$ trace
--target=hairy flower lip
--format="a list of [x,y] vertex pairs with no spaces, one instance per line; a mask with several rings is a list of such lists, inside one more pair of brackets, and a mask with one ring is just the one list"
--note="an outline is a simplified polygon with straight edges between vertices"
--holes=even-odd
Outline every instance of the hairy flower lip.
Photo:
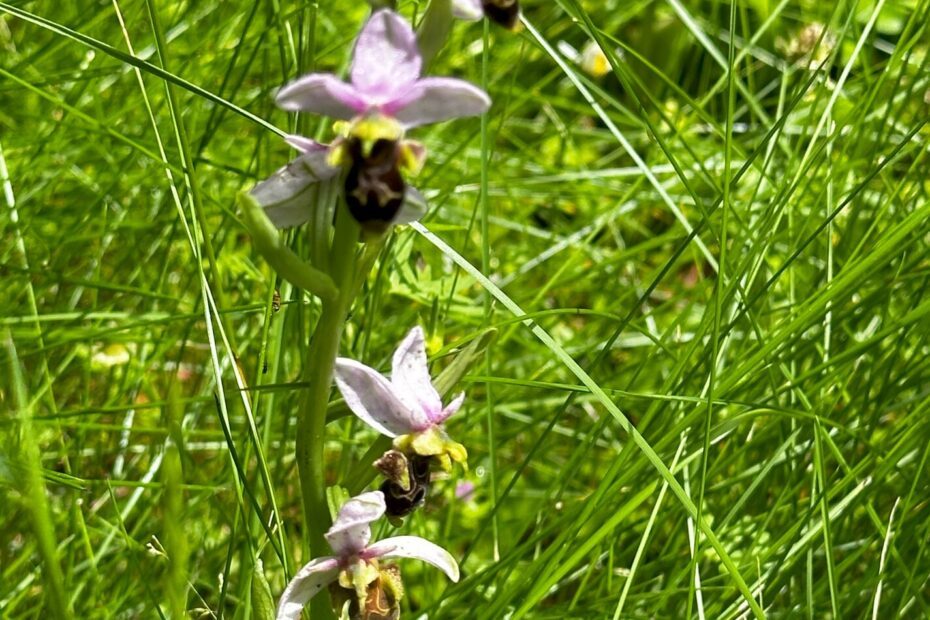
[[[330,160],[334,146],[321,143],[300,136],[288,135],[286,142],[301,152],[299,156],[254,187],[249,193],[263,208],[270,221],[278,228],[286,228],[301,225],[313,217],[315,205],[308,197],[315,187],[344,173],[343,166],[333,164]],[[404,224],[419,220],[427,211],[426,198],[415,188],[407,183],[403,202],[391,221],[390,225]],[[415,149],[420,148],[415,144],[408,148]]]
[[374,466],[386,478],[379,487],[384,495],[386,507],[386,515],[391,522],[396,524],[398,520],[410,514],[424,504],[432,482],[431,463],[435,458],[416,454],[407,454],[399,450],[392,449],[385,452],[383,456],[374,462]]

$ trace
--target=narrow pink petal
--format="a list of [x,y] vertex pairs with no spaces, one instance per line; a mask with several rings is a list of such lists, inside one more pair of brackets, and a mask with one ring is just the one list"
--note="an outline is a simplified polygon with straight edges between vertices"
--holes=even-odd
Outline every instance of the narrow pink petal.
[[299,620],[303,608],[309,600],[338,577],[338,561],[332,557],[322,557],[313,560],[301,568],[285,589],[278,604],[277,620]]
[[334,75],[318,73],[308,75],[293,81],[278,92],[276,99],[279,106],[286,110],[308,112],[345,120],[349,120],[367,108],[366,100],[351,85],[344,82]]
[[453,118],[480,115],[490,107],[491,101],[487,94],[479,88],[466,81],[453,78],[425,78],[417,82],[410,91],[402,97],[390,102],[383,107],[384,112],[394,117],[408,128],[441,121]]
[[371,538],[370,523],[380,518],[386,510],[384,497],[382,491],[374,491],[355,496],[344,503],[340,509],[336,519],[332,526],[325,535],[328,542],[338,558],[347,558],[359,553],[367,546]]
[[286,142],[293,147],[303,153],[315,153],[328,151],[330,145],[327,145],[306,137],[294,134],[289,134],[284,137],[285,142]]
[[370,426],[385,435],[393,437],[421,430],[429,426],[429,421],[425,414],[418,409],[410,409],[398,396],[391,382],[375,370],[363,364],[347,358],[337,358],[334,373],[337,386],[351,411]]
[[452,581],[457,582],[460,576],[457,562],[446,550],[427,540],[416,536],[399,536],[380,541],[368,546],[364,553],[364,557],[368,558],[379,557],[386,559],[397,558],[413,558],[426,562],[442,570]]
[[269,219],[279,228],[300,225],[311,218],[316,202],[316,189],[319,183],[332,178],[339,173],[339,169],[331,166],[327,162],[327,149],[307,152],[276,172],[251,190],[250,194],[264,209]]
[[434,423],[439,424],[443,422],[452,415],[457,412],[463,403],[465,396],[464,392],[457,395],[439,414],[432,419]]
[[452,11],[454,16],[460,19],[475,21],[480,19],[484,16],[481,0],[452,0]]
[[440,397],[431,382],[428,369],[423,330],[419,325],[410,330],[393,355],[391,383],[393,384],[395,394],[410,408],[422,411],[430,421],[442,411],[442,405]]
[[422,61],[413,29],[402,17],[386,8],[373,14],[361,32],[356,43],[350,75],[353,86],[369,101],[384,102],[408,90],[420,75]]

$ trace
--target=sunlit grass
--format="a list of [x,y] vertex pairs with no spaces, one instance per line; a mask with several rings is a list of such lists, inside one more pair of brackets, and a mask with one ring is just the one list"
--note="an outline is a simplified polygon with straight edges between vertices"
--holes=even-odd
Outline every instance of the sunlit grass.
[[[748,0],[738,3],[525,1],[525,25],[519,34],[461,22],[430,71],[485,83],[495,102],[487,117],[416,129],[431,154],[418,183],[433,206],[423,223],[394,232],[347,324],[342,351],[382,370],[409,327],[423,324],[445,393],[464,388],[469,398],[451,428],[468,449],[474,497],[456,501],[454,480],[435,484],[430,502],[403,530],[443,543],[463,564],[458,585],[415,563],[404,564],[406,614],[442,618],[738,618],[761,611],[772,617],[928,617],[928,408],[930,397],[927,144],[930,91],[927,0],[820,4]],[[342,72],[367,9],[363,3],[130,2],[0,2],[0,175],[3,183],[0,428],[0,617],[68,617],[251,616],[253,565],[260,558],[275,597],[306,556],[293,439],[305,352],[319,305],[274,276],[239,222],[234,196],[288,161],[279,133],[332,137],[329,121],[279,111],[271,96],[286,80],[312,69]],[[375,476],[363,458],[375,437],[334,396],[327,448],[329,482],[356,491]],[[563,51],[599,44],[611,71],[595,77]],[[423,16],[424,1],[399,3],[406,17]],[[296,252],[310,253],[299,229],[287,237]]]

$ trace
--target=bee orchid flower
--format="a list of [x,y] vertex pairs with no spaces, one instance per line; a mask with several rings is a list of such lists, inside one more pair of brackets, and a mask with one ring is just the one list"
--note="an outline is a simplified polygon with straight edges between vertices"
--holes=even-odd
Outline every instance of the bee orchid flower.
[[450,469],[452,461],[466,463],[467,455],[465,448],[448,437],[443,426],[445,421],[460,408],[464,400],[464,392],[458,395],[445,407],[429,376],[423,330],[418,326],[410,330],[393,355],[391,379],[386,378],[375,369],[349,358],[337,358],[335,366],[335,381],[347,405],[353,413],[377,431],[393,439],[394,447],[401,452],[427,457],[436,457],[444,469]]
[[479,115],[488,109],[491,101],[484,91],[461,79],[421,76],[423,62],[412,27],[396,13],[386,9],[374,13],[363,28],[356,42],[348,83],[329,73],[309,74],[290,83],[278,92],[276,102],[285,110],[309,112],[339,119],[335,127],[339,136],[332,145],[324,145],[299,136],[287,136],[286,141],[302,153],[299,157],[254,188],[250,194],[265,208],[267,217],[279,228],[301,224],[312,217],[314,207],[313,190],[322,182],[344,175],[344,195],[351,213],[368,233],[381,234],[392,225],[415,221],[425,213],[425,202],[421,194],[405,184],[404,175],[415,175],[423,165],[426,154],[422,145],[404,138],[405,129],[458,117]]
[[325,536],[335,555],[317,558],[302,567],[286,587],[278,605],[277,620],[298,620],[305,604],[325,587],[336,584],[344,590],[354,591],[359,604],[364,606],[367,599],[369,586],[385,576],[385,571],[379,567],[379,560],[398,558],[410,558],[422,560],[440,569],[453,581],[459,581],[459,569],[456,561],[449,553],[434,543],[416,536],[398,536],[371,543],[371,523],[382,517],[385,512],[384,496],[379,490],[358,495],[343,504],[333,525]]

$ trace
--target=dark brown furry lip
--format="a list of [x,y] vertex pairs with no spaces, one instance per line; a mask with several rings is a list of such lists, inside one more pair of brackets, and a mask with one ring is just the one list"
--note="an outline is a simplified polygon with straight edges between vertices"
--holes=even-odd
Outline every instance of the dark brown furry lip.
[[409,491],[405,491],[395,482],[387,480],[381,485],[380,489],[384,494],[386,506],[386,514],[390,517],[403,517],[411,513],[424,503],[430,487],[430,457],[425,457],[418,455],[408,455]]
[[515,29],[519,19],[520,9],[518,0],[483,0],[482,5],[485,15],[492,21],[509,30]]
[[345,198],[351,214],[365,229],[380,232],[386,229],[393,220],[403,203],[406,190],[406,184],[399,170],[399,142],[386,139],[378,139],[372,146],[369,153],[365,153],[361,140],[352,137],[347,144],[347,151],[352,163],[345,180]]

